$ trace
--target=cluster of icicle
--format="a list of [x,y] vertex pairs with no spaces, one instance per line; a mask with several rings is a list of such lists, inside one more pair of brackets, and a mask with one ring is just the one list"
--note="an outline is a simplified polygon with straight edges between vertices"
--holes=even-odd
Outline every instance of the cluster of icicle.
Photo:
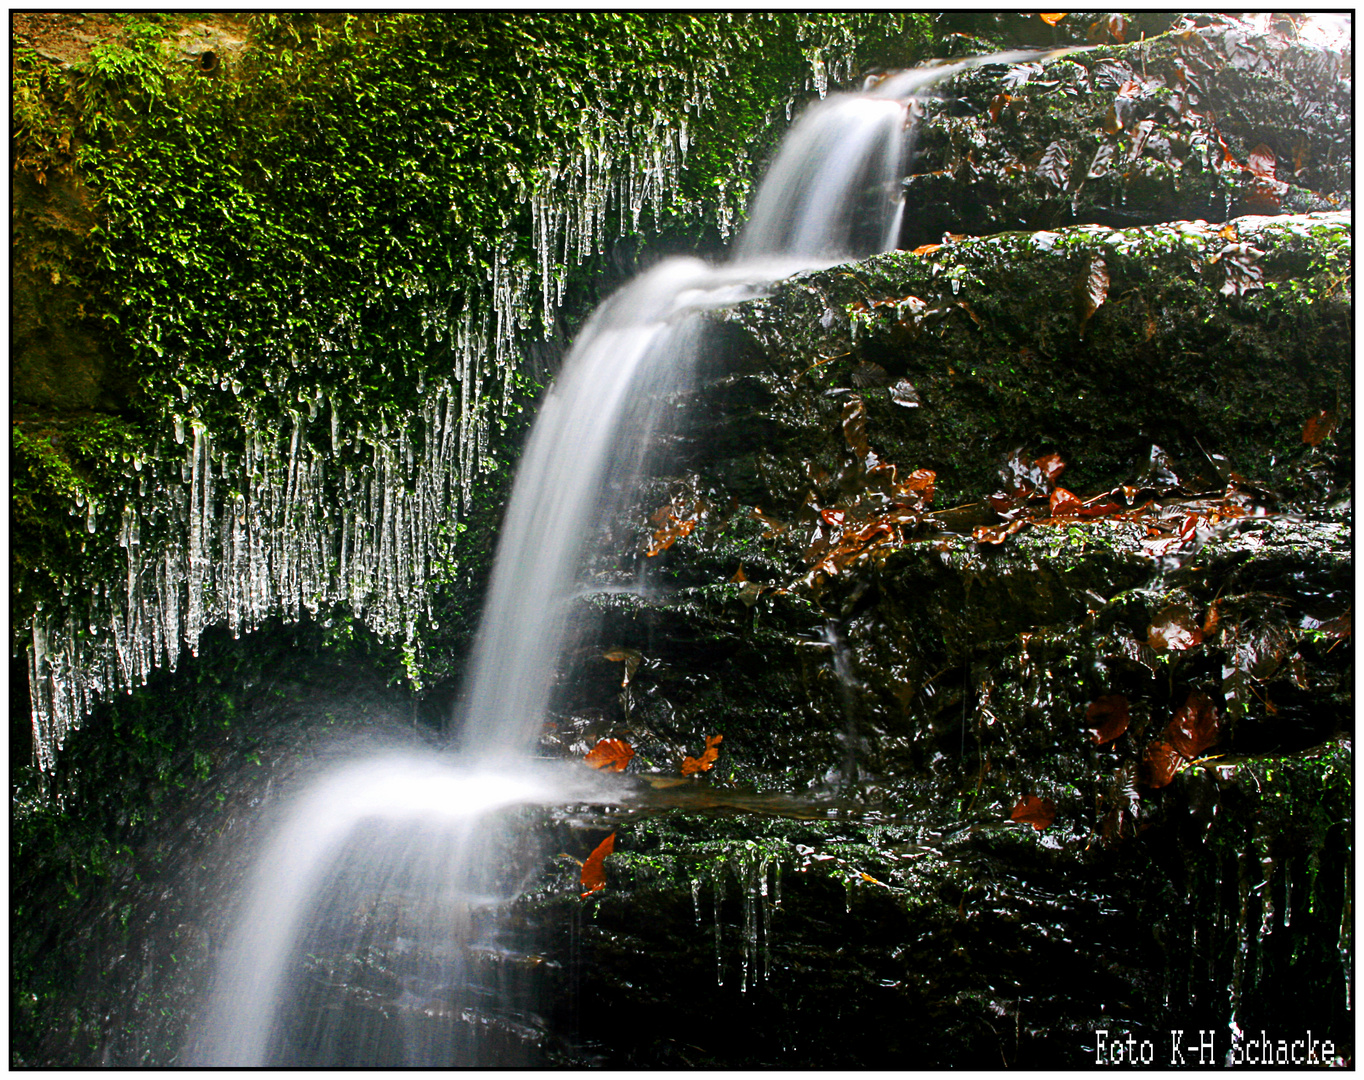
[[205,629],[224,624],[235,637],[278,615],[290,620],[344,603],[375,632],[416,646],[418,617],[430,618],[429,585],[433,572],[451,566],[456,512],[476,469],[477,442],[467,441],[472,411],[452,380],[426,393],[420,413],[394,431],[345,431],[330,408],[291,414],[274,430],[247,422],[229,451],[202,424],[180,429],[182,458],[177,463],[135,461],[137,487],[128,491],[117,526],[125,573],[59,611],[39,611],[34,622],[29,661],[36,753],[39,766],[49,768],[64,739],[101,694],[144,683],[154,667],[175,668],[182,646],[194,652]]
[[[603,250],[609,235],[639,230],[647,211],[657,223],[667,210],[685,217],[701,209],[683,205],[680,186],[689,142],[687,113],[699,115],[712,104],[704,79],[687,86],[681,110],[649,108],[624,119],[597,112],[584,127],[582,144],[569,160],[547,166],[523,191],[532,219],[533,263],[514,257],[510,241],[489,258],[489,315],[480,321],[466,314],[453,327],[448,312],[431,303],[423,319],[430,340],[451,339],[455,365],[450,378],[427,390],[420,414],[381,432],[354,432],[366,462],[339,466],[328,446],[339,447],[335,408],[329,422],[300,415],[277,431],[257,430],[249,417],[243,424],[244,454],[222,452],[232,433],[210,432],[192,418],[175,417],[176,438],[184,450],[178,473],[152,478],[152,463],[130,465],[119,528],[126,572],[122,580],[95,583],[88,596],[69,596],[61,609],[37,611],[28,655],[35,761],[44,770],[99,697],[144,683],[154,667],[175,668],[182,646],[195,652],[204,629],[225,624],[235,636],[273,617],[294,619],[344,601],[371,630],[419,649],[418,618],[429,611],[430,570],[451,565],[454,525],[488,466],[489,427],[495,409],[505,417],[523,361],[522,341],[537,328],[548,335],[564,295],[568,266]],[[852,38],[832,46],[807,45],[812,85],[823,98],[830,78],[852,70]],[[718,192],[718,225],[726,237],[747,209],[746,162],[735,161],[734,187]],[[72,508],[96,528],[95,506]]]

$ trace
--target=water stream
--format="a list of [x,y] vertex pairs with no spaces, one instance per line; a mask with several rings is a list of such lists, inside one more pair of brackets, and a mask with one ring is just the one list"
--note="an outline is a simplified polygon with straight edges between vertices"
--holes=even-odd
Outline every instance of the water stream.
[[[893,247],[903,211],[900,184],[912,126],[911,95],[971,65],[1036,58],[1036,54],[1005,54],[897,74],[860,93],[834,95],[812,107],[792,129],[760,188],[734,260],[715,268],[693,259],[668,259],[606,300],[585,326],[537,417],[508,508],[469,680],[455,723],[459,752],[370,756],[326,772],[288,806],[250,876],[232,938],[225,947],[202,1028],[192,1034],[185,1056],[197,1065],[418,1065],[525,1064],[513,1049],[517,1038],[478,1037],[488,1027],[516,1028],[519,1006],[489,1002],[470,977],[470,954],[496,945],[484,918],[517,893],[516,877],[504,863],[517,808],[583,797],[583,775],[531,770],[526,754],[545,714],[567,632],[566,613],[593,523],[634,487],[677,390],[685,387],[700,343],[699,311],[741,302],[789,274]],[[349,927],[364,923],[372,934],[381,897],[398,897],[386,933],[420,961],[383,973],[396,997],[388,1011],[423,1021],[413,1029],[393,1022],[356,1035],[363,1022],[344,994],[361,980],[357,970],[297,972],[328,939],[343,938],[341,954],[359,958],[370,940]],[[745,987],[759,977],[758,912],[749,908],[742,977]],[[340,978],[344,988],[297,1031],[300,1000]],[[755,869],[766,892],[766,863]]]

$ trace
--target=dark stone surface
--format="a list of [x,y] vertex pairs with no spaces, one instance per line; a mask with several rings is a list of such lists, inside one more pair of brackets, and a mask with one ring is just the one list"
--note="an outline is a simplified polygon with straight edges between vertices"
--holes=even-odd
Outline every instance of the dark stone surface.
[[1352,183],[1350,59],[1301,39],[1291,24],[1279,20],[1262,32],[1239,20],[1213,17],[1205,25],[1184,27],[1141,40],[1132,26],[1123,45],[1107,41],[1042,65],[990,66],[957,77],[928,102],[906,186],[908,201],[902,248],[938,241],[945,232],[979,234],[1097,222],[1117,227],[1198,218],[1218,222],[1249,213],[1299,212],[1348,208]]

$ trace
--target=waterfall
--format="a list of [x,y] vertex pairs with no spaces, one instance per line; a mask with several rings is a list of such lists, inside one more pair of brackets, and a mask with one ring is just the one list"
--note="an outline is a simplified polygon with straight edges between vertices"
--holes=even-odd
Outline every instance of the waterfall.
[[[900,184],[912,114],[906,98],[970,65],[1037,57],[1030,53],[981,58],[892,76],[864,93],[835,95],[811,108],[790,132],[758,193],[734,261],[714,268],[686,257],[662,262],[610,297],[586,323],[536,419],[508,507],[459,721],[461,754],[427,759],[387,756],[357,761],[324,775],[291,806],[252,874],[234,935],[226,945],[204,1025],[186,1050],[194,1064],[252,1066],[275,1062],[282,1013],[294,991],[287,980],[311,923],[313,932],[342,934],[345,920],[321,893],[346,888],[346,880],[399,881],[412,916],[395,933],[428,935],[422,945],[446,962],[439,976],[409,971],[402,997],[439,996],[442,1039],[414,1039],[398,1049],[376,1047],[374,1039],[343,1040],[333,1028],[312,1038],[319,1064],[487,1065],[523,1062],[459,1031],[489,1021],[489,1007],[475,1005],[467,987],[466,954],[482,934],[477,916],[513,896],[491,884],[508,808],[560,801],[581,790],[563,774],[530,770],[525,753],[546,713],[556,667],[564,650],[567,614],[592,522],[612,509],[611,492],[629,491],[646,464],[653,434],[667,421],[671,394],[685,386],[700,342],[698,312],[747,300],[781,277],[893,246],[901,211]],[[405,843],[374,823],[398,822]]]

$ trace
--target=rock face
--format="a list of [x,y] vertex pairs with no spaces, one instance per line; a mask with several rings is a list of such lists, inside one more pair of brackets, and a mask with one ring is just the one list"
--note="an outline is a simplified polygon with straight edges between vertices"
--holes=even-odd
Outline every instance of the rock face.
[[[1352,727],[1350,215],[1334,212],[1350,171],[1333,172],[1341,126],[1331,59],[1291,45],[1248,41],[1226,26],[1014,72],[1005,86],[988,69],[959,81],[958,115],[932,115],[920,141],[905,246],[955,233],[1029,228],[874,258],[796,279],[714,321],[713,364],[684,409],[690,431],[597,572],[610,589],[582,600],[588,636],[567,680],[550,752],[584,752],[603,736],[630,741],[641,773],[671,774],[715,732],[725,737],[699,806],[634,795],[571,849],[582,853],[615,828],[604,894],[522,901],[527,925],[571,925],[549,952],[574,979],[571,1059],[618,1066],[1086,1066],[1123,1060],[1122,1039],[1163,1066],[1199,1060],[1195,1031],[1212,1031],[1216,1061],[1263,1060],[1263,1045],[1331,1030],[1332,1054],[1350,1060]],[[1246,166],[1276,110],[1302,124],[1297,187]],[[753,792],[803,793],[800,813]],[[1309,214],[1235,216],[1296,206]],[[621,690],[621,656],[635,657]]]
[[1347,208],[1352,165],[1349,141],[1350,61],[1302,40],[1292,28],[1278,25],[1259,31],[1235,20],[1198,28],[1189,25],[1144,41],[1129,28],[1127,44],[1105,43],[1048,64],[1020,64],[1002,77],[990,68],[954,80],[949,92],[930,103],[906,189],[921,212],[907,219],[900,246],[909,248],[940,239],[943,232],[978,234],[1088,222],[1119,226],[1198,218],[1220,221],[1235,215]]
[[[1149,1042],[1169,1064],[1171,1030],[1215,1030],[1219,1061],[1232,1052],[1231,1027],[1292,1039],[1319,1022],[1295,1002],[1330,1001],[1330,1030],[1348,1055],[1349,835],[1332,821],[1351,801],[1349,440],[1316,437],[1349,410],[1348,300],[1322,278],[1261,272],[1269,287],[1240,291],[1236,259],[1321,267],[1349,236],[1347,219],[1330,215],[1002,236],[832,269],[791,282],[721,321],[726,359],[696,394],[699,433],[638,516],[633,558],[613,570],[639,590],[591,597],[605,625],[577,662],[553,742],[582,752],[602,736],[629,740],[647,769],[670,772],[713,731],[725,736],[705,810],[633,808],[619,827],[608,893],[592,905],[575,943],[581,1044],[618,1067],[657,1061],[658,1026],[683,997],[688,1011],[663,1059],[675,1065],[1091,1065],[1118,1034]],[[810,822],[769,816],[738,791],[805,791]],[[666,1004],[640,1001],[661,956],[670,973]],[[639,653],[622,713],[618,666],[600,656]],[[1086,304],[1097,264],[1105,267],[1101,302]],[[1330,894],[1302,915],[1307,883]]]
[[[801,277],[710,321],[708,363],[678,407],[682,434],[627,514],[601,526],[605,545],[575,606],[582,626],[540,748],[544,757],[577,758],[605,737],[626,740],[636,752],[610,801],[549,812],[528,824],[526,884],[470,967],[476,986],[509,991],[472,1020],[501,1062],[615,1067],[1035,1068],[1264,1062],[1266,1050],[1353,1061],[1352,398],[1350,216],[1333,205],[1349,187],[1339,57],[1224,22],[1134,45],[1107,46],[1038,68],[975,72],[930,105],[912,176],[904,250]],[[250,848],[259,807],[311,752],[294,708],[257,701],[248,727],[278,733],[257,775],[239,766],[186,788],[202,812],[218,788],[233,811],[216,831],[196,815],[180,872],[136,902],[167,912],[145,937],[111,932],[118,881],[72,916],[104,981],[90,1009],[58,998],[46,1038],[25,1042],[25,1064],[173,1064],[227,914],[203,867]],[[307,959],[305,1012],[345,1011],[364,1032],[445,1032],[454,1021],[438,993],[415,999],[398,975],[411,962],[378,898],[355,917],[370,929],[364,955],[319,949]],[[584,895],[579,863],[613,832],[603,889]],[[400,703],[367,686],[375,717],[401,714]],[[303,1043],[285,1049],[292,1064],[319,1063]],[[34,952],[50,964],[65,954],[53,939]],[[144,846],[176,835],[167,823]]]

